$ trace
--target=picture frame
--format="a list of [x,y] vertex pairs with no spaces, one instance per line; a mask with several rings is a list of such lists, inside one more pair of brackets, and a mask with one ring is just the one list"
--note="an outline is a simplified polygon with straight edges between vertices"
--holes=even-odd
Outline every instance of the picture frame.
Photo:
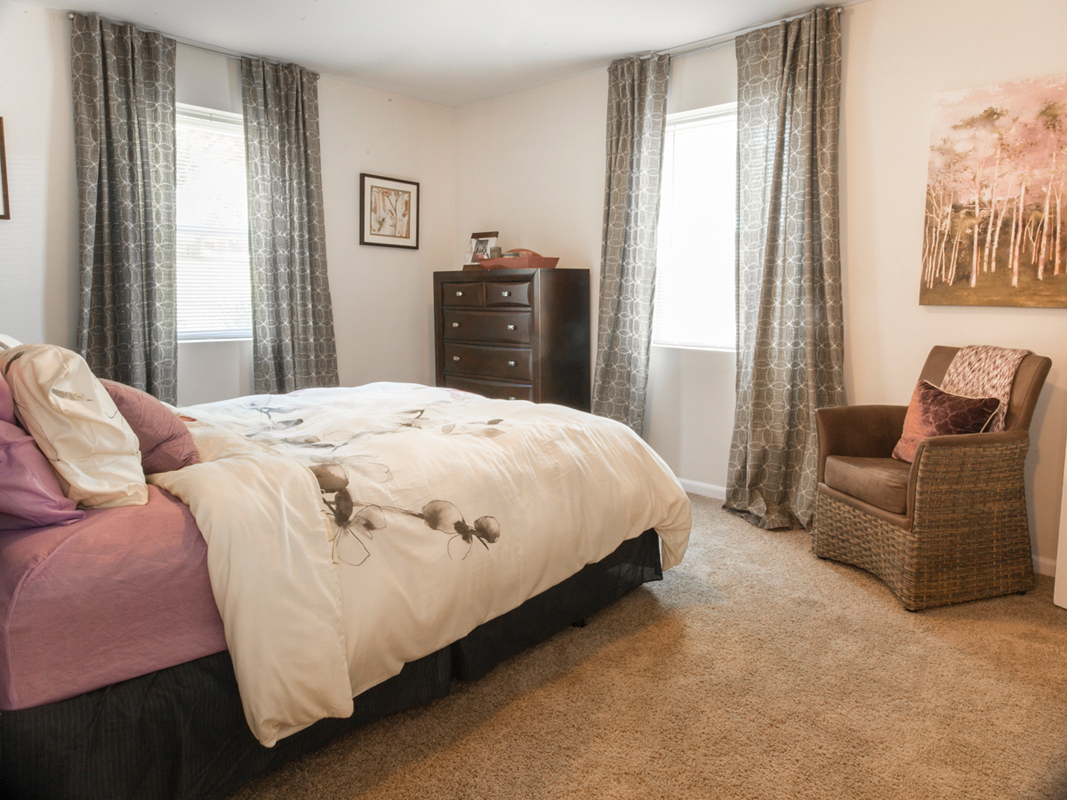
[[10,206],[8,185],[6,167],[6,158],[3,117],[0,117],[0,190],[0,203],[0,220],[10,220]]
[[1067,74],[934,94],[927,183],[919,305],[1067,308],[1067,221],[1061,198],[1067,190],[1067,160],[1057,158],[1067,146],[1067,128],[1063,123],[1067,100]]
[[472,233],[466,257],[465,264],[476,264],[482,260],[490,258],[490,252],[492,248],[496,246],[499,231],[489,231],[487,232],[476,232]]
[[419,245],[420,184],[417,182],[365,173],[360,173],[360,245],[366,245],[417,250]]

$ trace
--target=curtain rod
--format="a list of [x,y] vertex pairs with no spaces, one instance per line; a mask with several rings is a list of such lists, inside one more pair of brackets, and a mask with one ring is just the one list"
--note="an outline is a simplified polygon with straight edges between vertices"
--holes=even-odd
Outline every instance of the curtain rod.
[[[748,33],[783,22],[791,21],[805,16],[811,9],[809,11],[791,16],[780,20],[763,23],[744,28],[659,51],[655,51],[655,55],[668,55],[672,56],[685,55],[711,49],[732,42],[737,38]],[[839,14],[844,8],[868,2],[871,0],[846,0],[837,5],[836,9]]]
[[[764,27],[801,18],[811,11],[778,20],[755,25],[659,51],[652,51],[657,55],[668,55],[672,56],[687,55],[714,48],[733,41],[738,37]],[[269,63],[279,64],[284,62],[265,58],[168,34],[162,34],[181,44],[205,51],[237,58],[249,57],[258,58]],[[836,7],[839,14],[844,8],[870,2],[870,0],[845,0]],[[73,20],[74,12],[68,11],[67,18]]]
[[[241,52],[188,39],[159,31],[154,31],[163,35],[181,44],[204,51],[223,55],[236,58],[242,58],[246,57],[255,58],[273,64],[278,64],[289,63]],[[74,16],[74,12],[68,11],[67,18],[73,20]],[[141,28],[144,30],[153,30],[148,28]],[[133,24],[131,23],[118,23],[121,24]]]

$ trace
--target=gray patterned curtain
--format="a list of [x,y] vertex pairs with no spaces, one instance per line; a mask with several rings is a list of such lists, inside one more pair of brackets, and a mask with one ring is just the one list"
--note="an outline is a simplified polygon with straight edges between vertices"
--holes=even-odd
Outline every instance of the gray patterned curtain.
[[177,364],[175,244],[175,40],[128,25],[118,25],[94,15],[74,14],[71,37],[76,157],[80,229],[80,290],[78,347],[95,374],[140,388],[167,402],[177,402]]
[[598,333],[598,347],[591,408],[593,413],[627,423],[637,434],[642,434],[651,339],[651,319],[655,277],[657,231],[670,57],[663,54],[617,61],[610,65],[607,130],[607,165]]
[[817,445],[814,415],[818,407],[843,404],[843,337],[838,214],[838,135],[841,51],[839,8],[814,10],[802,18],[739,36],[736,43],[739,74],[738,119],[737,400],[725,505],[767,529],[810,524],[815,498]]
[[285,393],[301,388],[339,385],[332,308],[327,273],[320,156],[317,75],[295,65],[272,64],[258,59],[242,58],[242,87],[248,174],[253,298],[253,355],[255,392],[260,393]]

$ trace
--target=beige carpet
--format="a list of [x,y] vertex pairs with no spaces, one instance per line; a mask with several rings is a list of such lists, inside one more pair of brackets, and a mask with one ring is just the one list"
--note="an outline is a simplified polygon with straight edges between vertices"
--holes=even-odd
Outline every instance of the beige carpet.
[[1052,579],[1042,578],[1032,593],[911,614],[903,610],[882,584],[862,571],[814,558],[804,532],[763,532],[723,512],[714,501],[693,497],[695,528],[684,564],[592,618],[584,629],[570,629],[509,661],[475,684],[454,683],[452,696],[361,729],[325,749],[263,777],[234,796],[242,800],[364,798],[880,798],[1067,798],[1067,611],[1052,605]]

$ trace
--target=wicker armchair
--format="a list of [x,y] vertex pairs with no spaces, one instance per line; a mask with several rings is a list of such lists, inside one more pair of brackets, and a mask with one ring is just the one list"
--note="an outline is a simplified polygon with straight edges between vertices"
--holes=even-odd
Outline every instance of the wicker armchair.
[[[1021,362],[1014,379],[1003,432],[930,437],[920,442],[912,465],[889,457],[902,432],[907,406],[857,406],[828,408],[817,410],[819,452],[816,509],[812,528],[813,550],[817,556],[858,566],[880,577],[910,611],[1030,590],[1034,581],[1025,493],[1024,464],[1029,444],[1029,423],[1052,361],[1032,353]],[[939,386],[958,348],[933,347],[920,377]]]

